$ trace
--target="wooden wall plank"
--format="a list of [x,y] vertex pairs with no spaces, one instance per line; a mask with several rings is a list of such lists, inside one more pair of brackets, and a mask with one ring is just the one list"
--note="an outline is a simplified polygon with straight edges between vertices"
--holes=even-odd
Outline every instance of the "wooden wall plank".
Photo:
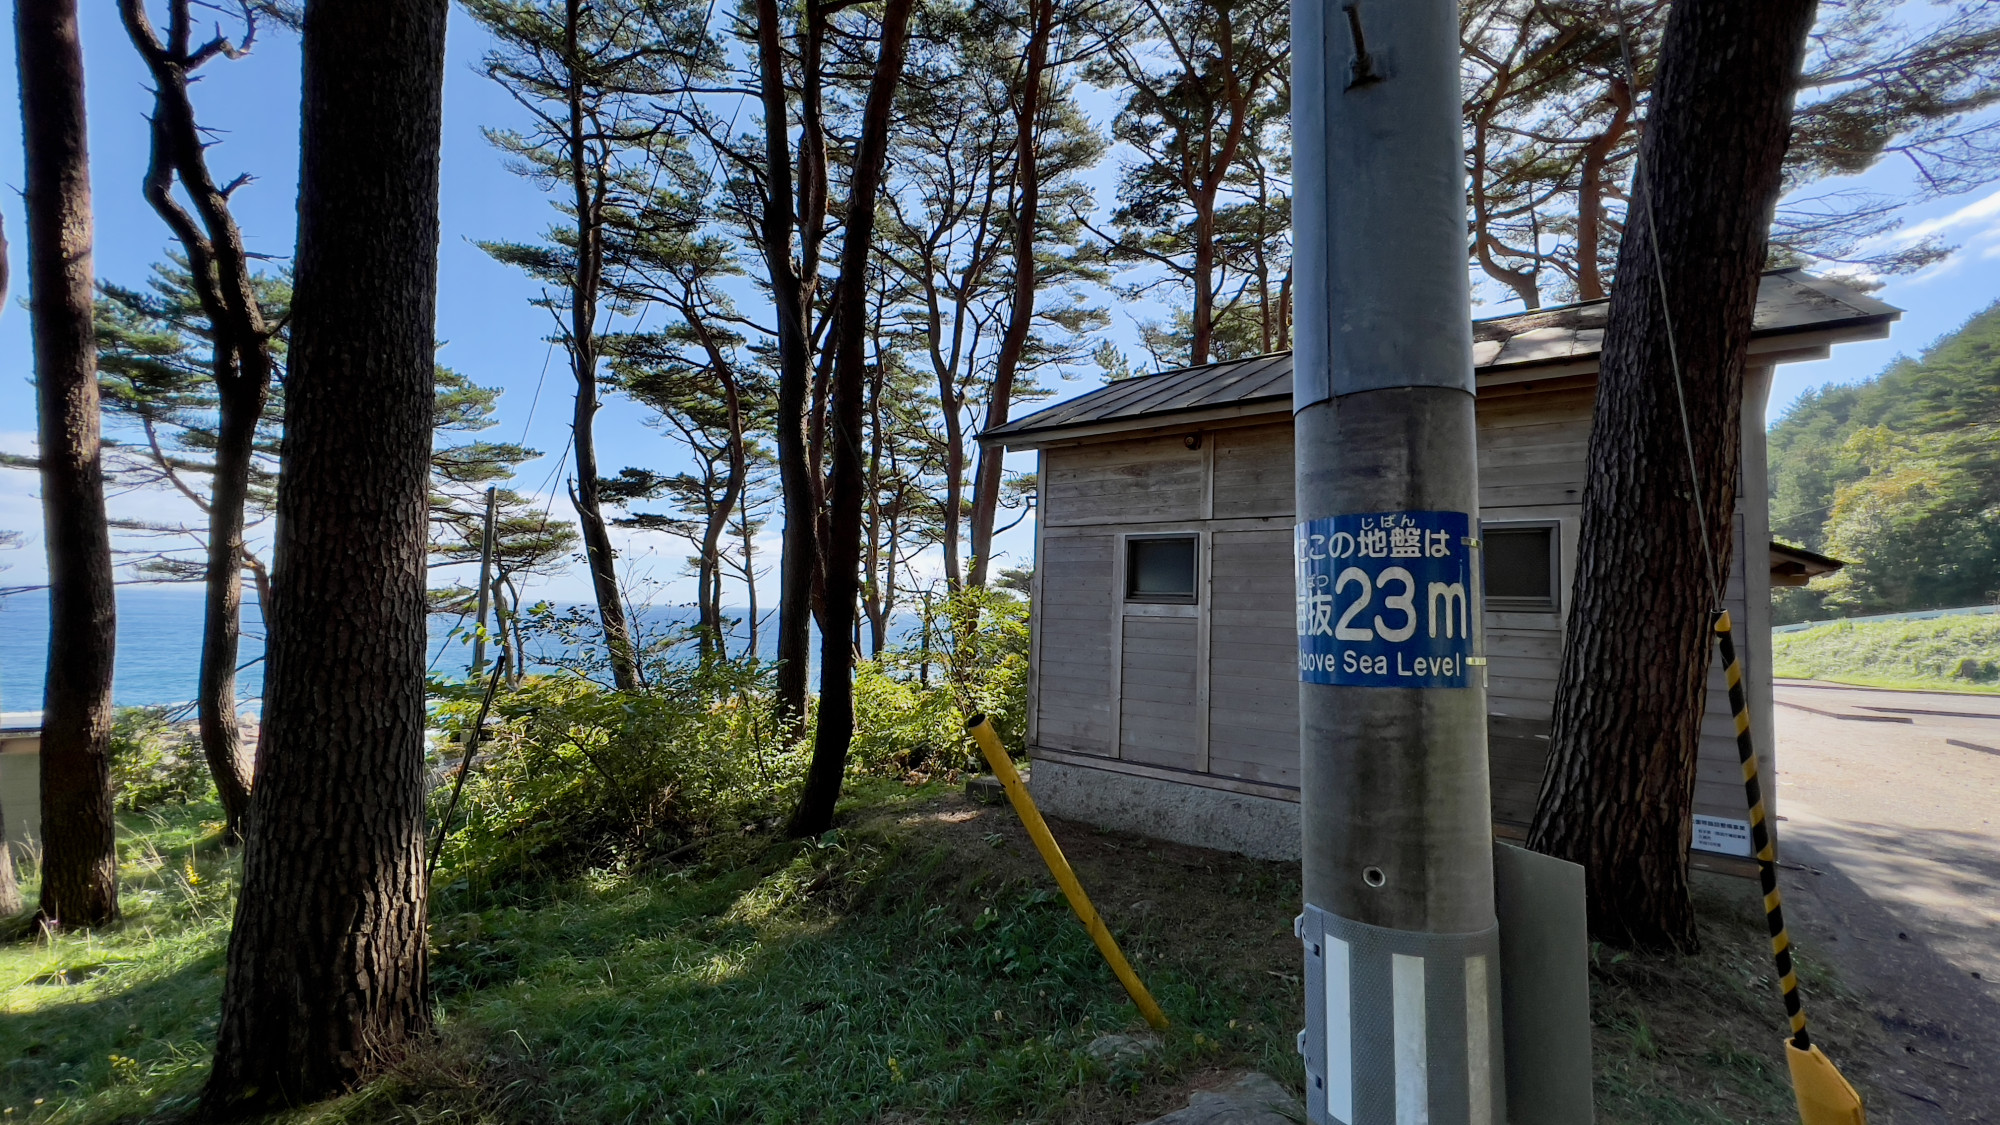
[[1122,620],[1122,661],[1119,697],[1119,756],[1124,760],[1191,770],[1199,766],[1199,741],[1196,728],[1197,618],[1124,616]]
[[1210,772],[1296,786],[1298,765],[1297,669],[1295,618],[1288,608],[1293,585],[1290,532],[1286,530],[1217,533],[1214,538],[1209,692]]
[[1180,437],[1163,437],[1048,449],[1044,455],[1044,476],[1040,483],[1038,518],[1056,526],[1200,519],[1204,513],[1207,479],[1205,455],[1199,450],[1188,450]]
[[1037,577],[1044,601],[1038,609],[1038,646],[1042,659],[1036,686],[1036,729],[1038,744],[1078,753],[1106,755],[1114,754],[1112,699],[1113,679],[1111,633],[1114,626],[1112,592],[1114,536],[1096,535],[1045,539]]
[[1221,430],[1208,436],[1214,450],[1213,513],[1216,517],[1264,515],[1290,516],[1294,506],[1294,443],[1292,426],[1288,423]]

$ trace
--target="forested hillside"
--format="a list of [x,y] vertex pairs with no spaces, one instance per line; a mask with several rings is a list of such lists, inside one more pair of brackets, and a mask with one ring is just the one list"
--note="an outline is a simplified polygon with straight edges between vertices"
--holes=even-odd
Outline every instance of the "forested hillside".
[[1845,569],[1808,587],[1776,591],[1776,622],[1969,605],[2000,597],[2000,307],[1998,302],[1914,359],[1900,358],[1874,380],[1853,386],[1829,386],[1805,393],[1769,434],[1773,535],[1849,562]]

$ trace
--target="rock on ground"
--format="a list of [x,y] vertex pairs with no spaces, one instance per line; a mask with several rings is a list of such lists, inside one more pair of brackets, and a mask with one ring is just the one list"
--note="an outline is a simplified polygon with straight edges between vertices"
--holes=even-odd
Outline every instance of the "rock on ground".
[[1292,1125],[1305,1120],[1304,1111],[1290,1091],[1269,1076],[1252,1072],[1244,1075],[1229,1085],[1215,1090],[1200,1091],[1192,1095],[1187,1107],[1156,1119],[1146,1125]]

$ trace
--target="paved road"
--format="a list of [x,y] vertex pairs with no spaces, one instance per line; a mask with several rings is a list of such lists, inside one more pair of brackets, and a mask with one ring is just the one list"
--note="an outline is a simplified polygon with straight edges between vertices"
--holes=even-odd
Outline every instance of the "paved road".
[[1881,1067],[1892,1105],[1871,1107],[1871,1121],[1905,1123],[2000,1123],[2000,697],[1894,692],[1781,681],[1777,689],[1778,799],[1781,859],[1786,866],[1788,917],[1870,999],[1876,1017],[1901,1053]]

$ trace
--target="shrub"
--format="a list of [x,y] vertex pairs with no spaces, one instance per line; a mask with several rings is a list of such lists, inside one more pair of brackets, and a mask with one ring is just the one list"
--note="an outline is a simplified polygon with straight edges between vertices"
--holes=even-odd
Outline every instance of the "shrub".
[[930,604],[920,623],[922,631],[858,670],[856,688],[857,727],[852,758],[856,768],[875,773],[948,770],[977,766],[979,755],[964,734],[964,720],[977,713],[988,715],[1011,750],[1019,754],[1024,746],[1029,637],[1028,602],[1007,589],[968,588]]
[[194,723],[171,719],[172,709],[164,707],[125,707],[115,711],[110,746],[114,807],[120,812],[143,812],[170,803],[182,805],[211,796],[214,788]]
[[[675,853],[686,845],[775,817],[786,807],[803,772],[801,748],[783,746],[772,727],[758,669],[723,662],[662,664],[651,667],[647,691],[620,693],[572,676],[532,677],[496,698],[478,756],[467,775],[441,861],[460,877],[480,882],[560,875],[595,866],[616,866]],[[479,709],[478,687],[438,683],[433,687],[440,740],[432,806],[433,826],[445,813],[453,791],[464,733]]]

